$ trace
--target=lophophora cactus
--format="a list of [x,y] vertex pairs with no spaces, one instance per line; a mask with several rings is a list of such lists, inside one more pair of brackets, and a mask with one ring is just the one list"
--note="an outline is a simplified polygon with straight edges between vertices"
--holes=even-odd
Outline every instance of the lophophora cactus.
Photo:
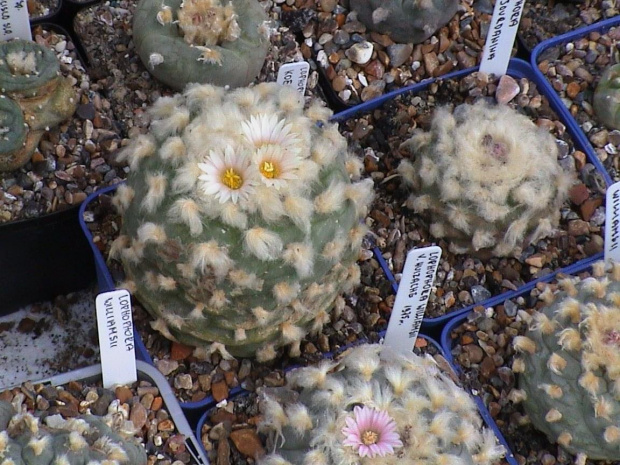
[[493,464],[505,454],[504,448],[498,444],[492,431],[484,428],[475,403],[468,393],[458,386],[440,370],[431,356],[401,355],[385,345],[362,345],[352,349],[336,362],[323,360],[318,366],[297,369],[287,373],[287,387],[266,390],[261,394],[260,405],[263,417],[259,428],[268,433],[275,451],[259,461],[259,465],[388,465]]
[[615,64],[606,69],[601,76],[593,96],[593,108],[597,119],[607,127],[615,129],[620,129],[620,64]]
[[59,415],[46,416],[43,425],[40,418],[24,412],[17,413],[9,402],[0,400],[0,465],[80,465],[84,464],[95,465],[146,465],[147,459],[145,448],[119,432],[114,426],[115,421],[112,415],[101,417],[90,415],[84,415],[66,420]]
[[615,264],[607,273],[603,262],[593,265],[593,276],[582,280],[578,278],[566,278],[559,282],[560,290],[554,293],[547,289],[541,296],[545,305],[534,314],[527,333],[514,339],[514,348],[520,354],[514,361],[513,370],[519,374],[519,389],[511,394],[515,401],[523,401],[525,410],[533,425],[578,458],[577,463],[584,463],[587,459],[620,461],[620,264]]
[[456,13],[459,5],[458,0],[350,0],[350,8],[357,13],[358,20],[365,24],[369,29],[387,35],[396,42],[407,43],[421,43],[442,27],[447,24]]
[[240,87],[250,84],[261,70],[270,44],[268,18],[259,2],[255,0],[233,0],[223,3],[218,0],[158,0],[140,0],[134,16],[133,34],[136,50],[147,69],[159,80],[176,90],[181,90],[189,83],[208,83],[220,86]]
[[224,345],[235,356],[257,356],[259,360],[273,359],[277,346],[291,345],[292,354],[298,354],[300,340],[308,331],[320,329],[339,293],[349,290],[360,280],[356,261],[366,228],[361,222],[372,196],[372,181],[351,182],[351,176],[359,176],[361,162],[348,153],[346,141],[328,119],[331,112],[316,101],[305,111],[296,91],[273,83],[264,84],[230,91],[208,85],[190,85],[183,94],[159,99],[151,110],[152,122],[149,134],[138,137],[121,155],[129,158],[131,172],[126,185],[119,187],[116,201],[124,213],[121,234],[114,244],[113,254],[119,253],[132,290],[156,319],[154,326],[170,338],[202,348],[211,341]]
[[465,104],[457,106],[452,114],[446,106],[435,111],[429,133],[420,131],[400,146],[415,157],[414,163],[404,160],[397,169],[413,192],[407,203],[414,211],[428,213],[430,220],[430,232],[434,237],[448,239],[452,253],[465,253],[487,249],[497,256],[519,255],[524,243],[531,243],[550,234],[559,223],[561,206],[567,197],[573,174],[563,171],[557,160],[558,150],[555,139],[545,130],[537,127],[529,118],[504,105],[492,105],[481,100],[473,105]]
[[16,39],[0,43],[0,171],[10,171],[21,167],[29,161],[41,138],[46,131],[67,119],[74,113],[77,103],[76,94],[69,80],[59,74],[60,65],[53,51],[43,46],[30,41]]

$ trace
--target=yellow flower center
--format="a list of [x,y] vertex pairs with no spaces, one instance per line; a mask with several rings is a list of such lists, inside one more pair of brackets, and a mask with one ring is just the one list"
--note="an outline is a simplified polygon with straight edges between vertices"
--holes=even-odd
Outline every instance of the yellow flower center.
[[227,168],[223,174],[221,178],[222,183],[232,190],[236,190],[241,188],[243,184],[243,177],[232,168]]
[[379,438],[378,434],[376,432],[369,430],[365,431],[364,431],[361,438],[363,443],[368,446],[369,445],[376,444]]
[[260,164],[259,169],[260,173],[266,178],[271,179],[279,177],[279,171],[277,165],[271,161],[264,161]]

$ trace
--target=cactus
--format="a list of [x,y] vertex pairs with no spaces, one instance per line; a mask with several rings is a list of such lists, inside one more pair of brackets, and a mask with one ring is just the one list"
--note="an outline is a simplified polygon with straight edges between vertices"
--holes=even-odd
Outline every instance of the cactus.
[[71,117],[75,110],[77,103],[76,94],[69,80],[59,75],[59,63],[52,50],[33,42],[22,40],[13,40],[0,43],[0,138],[0,171],[9,171],[17,169],[27,163],[45,131]]
[[599,262],[593,266],[593,276],[582,280],[569,277],[558,282],[560,290],[554,293],[548,288],[540,295],[545,304],[533,316],[525,335],[515,337],[513,344],[519,355],[514,361],[513,371],[519,374],[519,389],[510,395],[517,401],[523,401],[525,411],[534,426],[571,453],[579,456],[578,463],[585,463],[585,459],[620,461],[620,264],[614,264],[610,271],[605,271],[605,263]]
[[456,13],[459,5],[458,0],[350,0],[350,8],[357,13],[358,20],[365,24],[369,29],[387,35],[396,42],[417,44],[423,42],[438,30],[449,22]]
[[81,464],[134,465],[146,465],[147,458],[145,449],[113,428],[114,420],[111,415],[100,417],[92,415],[84,415],[74,418],[64,419],[59,415],[50,415],[45,418],[45,426],[40,419],[29,413],[16,413],[12,405],[5,401],[0,400],[0,465],[77,465]]
[[189,83],[209,83],[214,85],[236,87],[246,86],[254,80],[262,68],[269,46],[267,16],[260,4],[254,0],[232,0],[224,6],[218,0],[160,0],[140,0],[134,16],[133,34],[136,50],[146,68],[159,80],[175,90],[181,90]]
[[305,111],[296,91],[271,83],[230,91],[208,85],[190,85],[183,94],[159,99],[151,110],[153,120],[149,135],[141,136],[120,155],[130,158],[128,185],[119,187],[116,201],[124,215],[121,234],[113,244],[112,255],[119,253],[131,288],[155,319],[154,327],[170,338],[190,345],[203,347],[208,341],[223,344],[235,356],[257,356],[259,360],[273,359],[277,347],[290,343],[293,354],[298,354],[300,340],[309,330],[318,330],[328,318],[327,312],[342,291],[350,290],[360,278],[356,261],[366,228],[360,222],[372,197],[372,181],[351,182],[350,174],[359,175],[361,163],[347,152],[346,140],[338,133],[337,126],[327,121],[331,112],[316,102]]
[[287,373],[287,387],[266,390],[261,393],[259,405],[263,414],[259,429],[268,433],[270,441],[274,443],[274,453],[259,461],[259,465],[306,465],[410,464],[423,465],[448,464],[492,464],[505,454],[504,448],[496,443],[496,439],[491,430],[482,428],[482,422],[473,399],[440,370],[432,356],[402,355],[387,346],[366,344],[351,349],[337,362],[325,360],[316,367],[299,368]]
[[397,167],[404,180],[414,190],[407,205],[417,212],[427,212],[430,218],[430,232],[434,237],[448,239],[452,253],[465,253],[487,249],[497,256],[519,255],[524,243],[531,243],[550,234],[559,223],[561,205],[566,200],[573,174],[565,173],[557,161],[558,149],[553,137],[517,111],[502,105],[491,105],[481,100],[473,105],[464,104],[457,107],[452,115],[446,106],[435,111],[429,132],[419,132],[400,146],[415,156],[413,164],[405,160]]
[[606,69],[601,76],[593,96],[593,107],[596,118],[603,124],[608,127],[614,129],[620,129],[620,64],[615,64]]

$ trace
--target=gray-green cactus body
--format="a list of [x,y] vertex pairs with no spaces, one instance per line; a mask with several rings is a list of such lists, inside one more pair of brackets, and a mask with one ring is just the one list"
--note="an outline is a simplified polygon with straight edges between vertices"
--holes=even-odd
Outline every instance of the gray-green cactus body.
[[[260,465],[297,465],[314,464],[327,465],[382,464],[395,465],[401,463],[425,465],[435,465],[440,463],[481,464],[495,463],[505,452],[491,431],[484,428],[475,403],[468,393],[458,386],[440,370],[433,358],[398,354],[389,347],[380,345],[363,345],[350,349],[338,362],[324,361],[319,366],[296,369],[287,374],[287,384],[285,388],[266,389],[259,397],[263,419],[259,428],[269,434],[275,452],[258,461]],[[372,445],[377,446],[374,451],[363,448]],[[368,422],[368,415],[373,415],[376,420]]]
[[598,84],[595,90],[593,98],[593,107],[596,118],[609,128],[620,129],[620,64],[615,64],[606,69],[601,76]]
[[430,221],[430,233],[437,238],[446,238],[453,253],[474,252],[485,249],[498,256],[519,255],[524,244],[531,243],[552,233],[559,223],[561,207],[566,198],[574,173],[565,173],[557,161],[558,151],[554,137],[545,130],[536,126],[529,118],[504,105],[493,105],[480,101],[474,105],[462,104],[452,112],[446,107],[438,109],[433,116],[430,132],[415,132],[412,138],[400,146],[414,157],[413,164],[405,159],[398,169],[407,185],[413,190],[407,205],[415,211],[427,214]]
[[[195,18],[204,18],[219,4],[219,0],[167,0],[163,3],[159,0],[141,0],[134,15],[133,34],[136,51],[149,72],[159,80],[179,92],[189,83],[207,83],[219,86],[241,87],[250,84],[260,72],[270,45],[266,23],[268,18],[261,5],[254,0],[232,0],[228,3],[234,10],[233,17],[239,29],[228,35],[208,37],[199,36],[189,44],[178,22],[178,11],[182,8],[199,7],[203,10],[195,14]],[[205,28],[219,30],[220,27],[207,24]]]
[[58,415],[48,416],[42,424],[40,419],[28,413],[16,413],[12,405],[4,401],[0,401],[0,465],[95,465],[99,464],[114,465],[146,465],[147,459],[145,448],[130,438],[125,437],[110,426],[114,422],[111,417],[99,417],[91,415],[84,415],[66,420]]
[[519,399],[523,399],[525,410],[534,426],[571,453],[595,460],[620,461],[620,266],[616,264],[611,271],[604,272],[604,264],[600,263],[594,266],[594,277],[584,279],[568,278],[560,282],[560,291],[554,293],[547,291],[542,295],[545,305],[534,315],[526,335],[515,338],[515,348],[520,354],[512,368],[519,373]]
[[214,341],[225,345],[232,354],[267,359],[275,356],[275,348],[289,343],[297,353],[301,338],[309,331],[320,327],[338,294],[351,288],[360,276],[355,262],[365,228],[360,223],[372,194],[370,181],[352,183],[346,165],[356,164],[348,154],[345,140],[327,120],[330,112],[316,105],[305,112],[294,91],[274,84],[262,84],[256,87],[227,92],[209,85],[190,86],[183,95],[160,100],[152,111],[156,116],[150,134],[139,139],[125,151],[133,167],[126,186],[120,187],[116,202],[123,207],[123,226],[116,244],[133,291],[156,320],[154,326],[173,339],[198,347]]
[[59,74],[59,63],[53,51],[34,42],[21,40],[14,40],[0,43],[0,171],[9,171],[17,169],[27,163],[35,150],[43,134],[48,130],[66,120],[74,113],[77,103],[76,94],[70,82]]
[[459,3],[457,0],[350,0],[350,8],[357,13],[358,20],[365,24],[369,29],[389,36],[394,41],[404,43],[421,43],[450,21],[457,11]]

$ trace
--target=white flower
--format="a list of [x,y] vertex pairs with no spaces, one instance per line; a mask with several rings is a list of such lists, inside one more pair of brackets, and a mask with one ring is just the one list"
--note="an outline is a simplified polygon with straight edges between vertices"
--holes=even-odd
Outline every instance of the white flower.
[[261,175],[260,177],[264,184],[270,187],[273,187],[278,190],[284,186],[287,182],[298,178],[298,171],[301,161],[296,155],[289,152],[277,145],[265,145],[256,150],[252,156],[252,160]]
[[256,148],[260,148],[266,145],[277,145],[282,147],[293,154],[297,154],[299,150],[297,146],[299,143],[299,139],[295,133],[291,133],[292,124],[287,124],[284,119],[278,120],[277,115],[273,114],[272,115],[260,114],[256,116],[251,116],[249,121],[242,122],[242,131],[247,140]]
[[230,201],[235,204],[240,200],[246,201],[258,182],[258,174],[256,167],[245,153],[236,151],[230,146],[226,146],[223,153],[219,151],[210,151],[208,156],[203,163],[197,163],[203,173],[199,177],[201,189],[205,194],[214,196],[221,204]]

